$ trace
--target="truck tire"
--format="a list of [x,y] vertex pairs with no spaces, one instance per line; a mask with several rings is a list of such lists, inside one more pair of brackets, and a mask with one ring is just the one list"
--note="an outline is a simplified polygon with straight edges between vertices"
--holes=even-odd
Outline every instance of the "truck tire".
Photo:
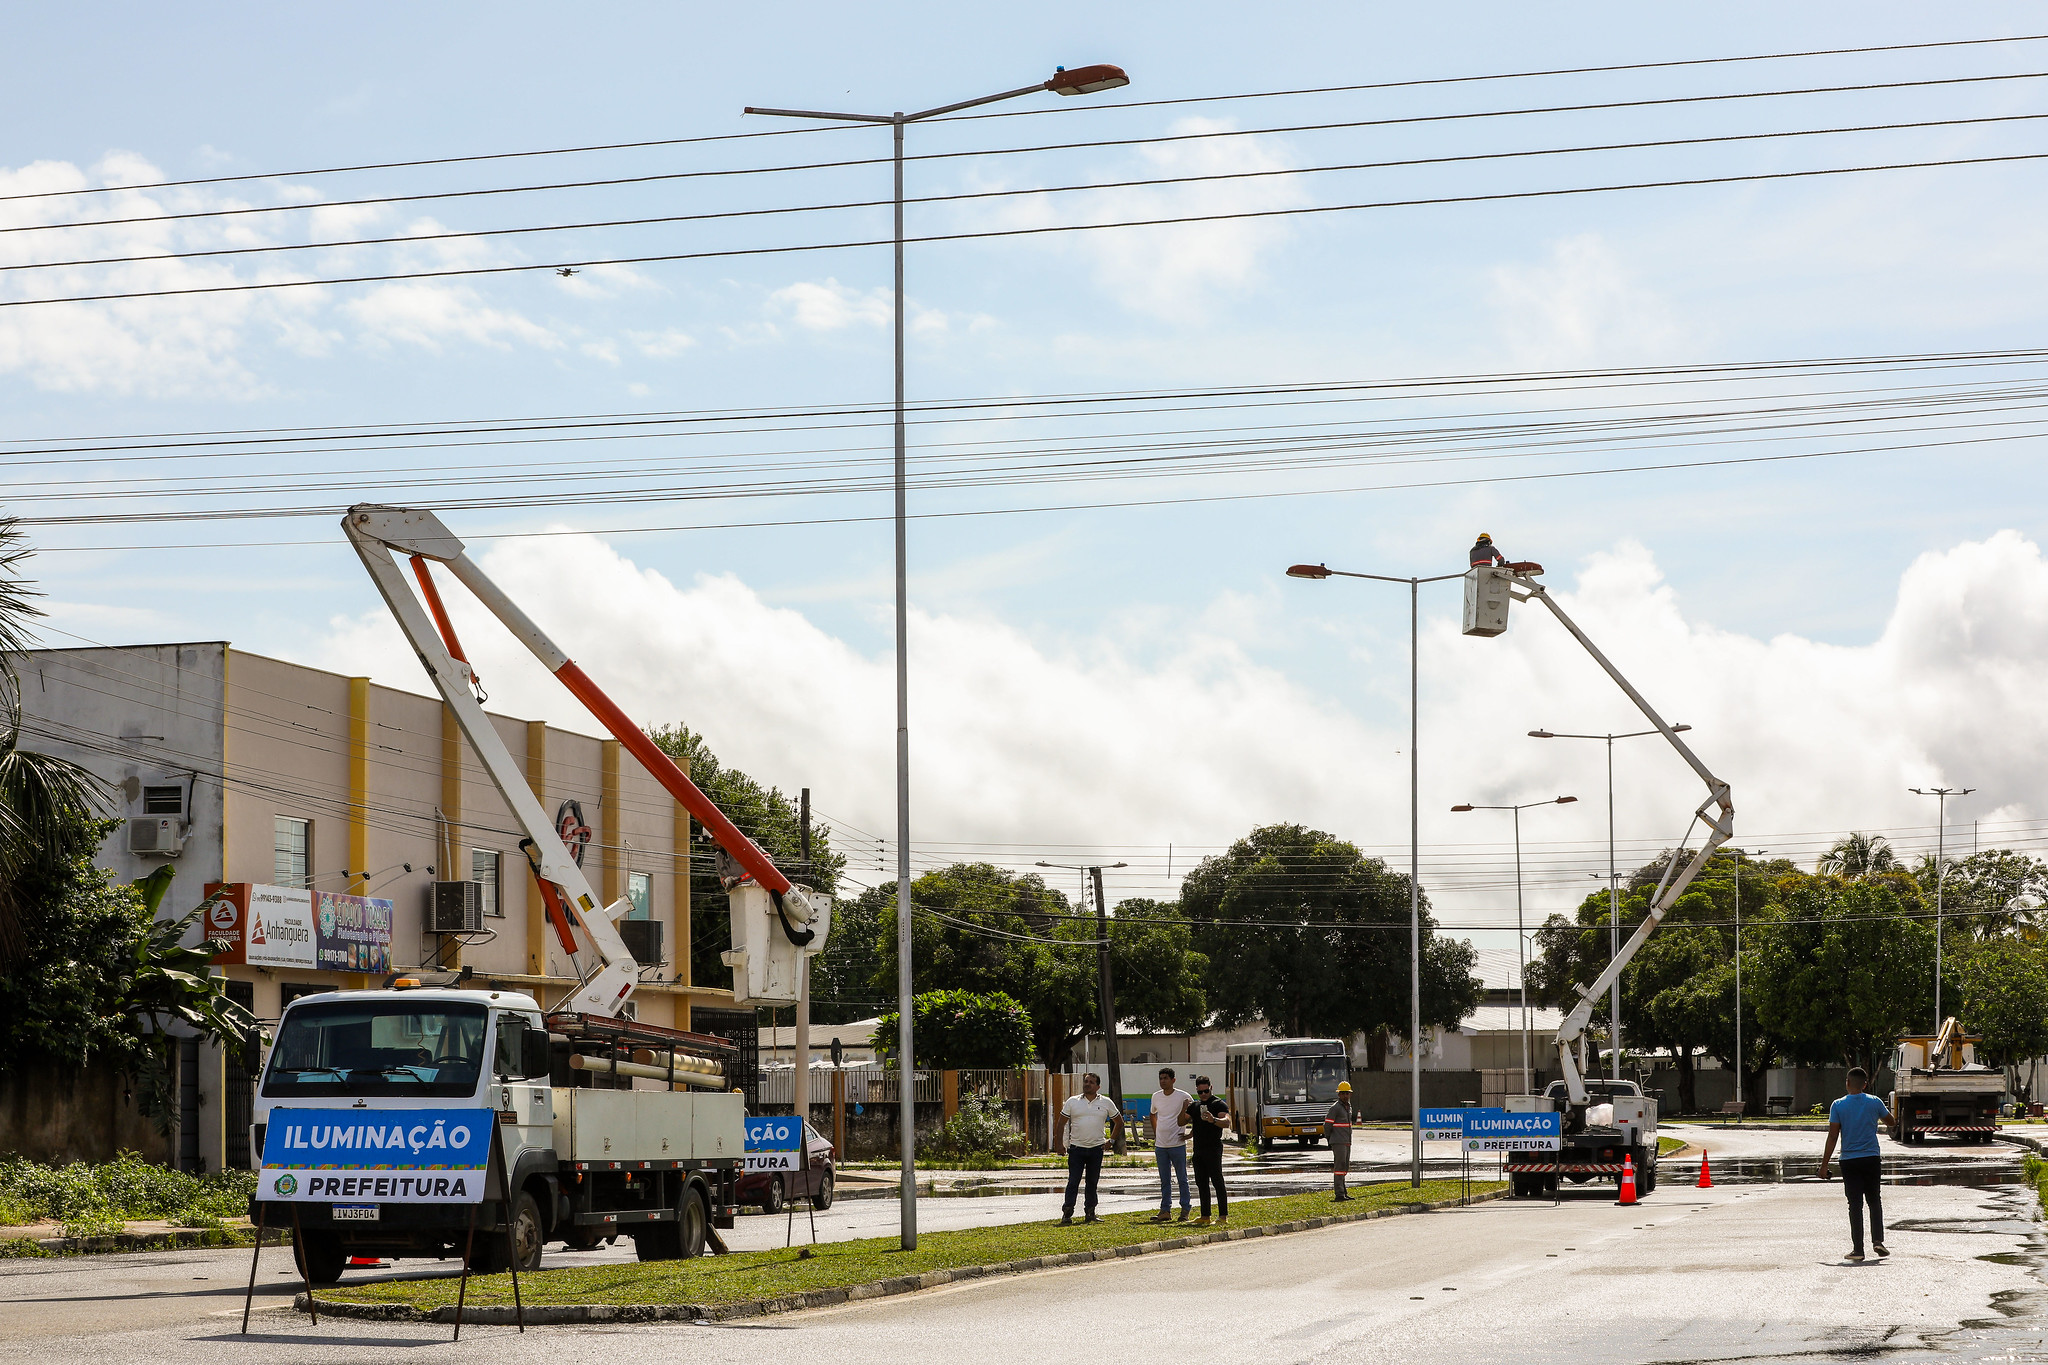
[[1539,1192],[1542,1177],[1532,1173],[1510,1173],[1511,1193],[1516,1197],[1532,1197]]
[[709,1211],[705,1196],[700,1190],[686,1186],[677,1224],[673,1225],[677,1230],[678,1251],[682,1258],[693,1258],[703,1255],[706,1246],[709,1224]]
[[1657,1183],[1657,1161],[1655,1155],[1646,1151],[1637,1167],[1638,1196],[1647,1195],[1655,1190]]
[[298,1258],[303,1273],[310,1283],[316,1285],[331,1285],[339,1280],[347,1258],[338,1237],[334,1233],[308,1232],[301,1236]]
[[[512,1203],[513,1242],[521,1274],[539,1270],[545,1237],[538,1202],[530,1192],[521,1190]],[[481,1273],[505,1273],[510,1267],[504,1231],[500,1230],[477,1234],[477,1245],[472,1255],[472,1270]]]

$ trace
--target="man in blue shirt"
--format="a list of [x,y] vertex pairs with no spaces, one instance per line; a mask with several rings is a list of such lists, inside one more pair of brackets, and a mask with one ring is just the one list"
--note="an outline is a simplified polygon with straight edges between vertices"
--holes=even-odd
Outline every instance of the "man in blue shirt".
[[1820,1165],[1821,1179],[1829,1178],[1829,1165],[1839,1140],[1841,1147],[1841,1165],[1852,1235],[1852,1250],[1846,1259],[1860,1264],[1864,1258],[1863,1205],[1868,1204],[1872,1246],[1878,1256],[1886,1256],[1880,1197],[1882,1159],[1878,1139],[1879,1126],[1891,1117],[1882,1100],[1865,1093],[1867,1074],[1862,1068],[1851,1068],[1846,1077],[1848,1093],[1831,1104],[1829,1132]]

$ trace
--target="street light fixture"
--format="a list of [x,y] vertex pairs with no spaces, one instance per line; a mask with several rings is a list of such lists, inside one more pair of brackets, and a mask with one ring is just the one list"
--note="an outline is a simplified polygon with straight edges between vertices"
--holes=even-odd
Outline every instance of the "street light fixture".
[[1948,797],[1966,795],[1977,790],[1972,788],[1957,789],[1937,787],[1908,789],[1912,794],[1935,795],[1938,800],[1936,959],[1934,987],[1934,1032],[1938,1034],[1942,1026],[1943,914],[1943,894],[1947,867],[1945,857],[1945,802]]
[[[1612,744],[1616,739],[1638,737],[1663,733],[1656,729],[1618,734],[1577,734],[1539,729],[1528,732],[1529,736],[1541,739],[1567,738],[1604,740],[1607,748],[1607,793],[1610,864],[1607,876],[1610,894],[1610,960],[1619,955],[1619,901],[1615,849],[1614,803]],[[1621,1069],[1621,1033],[1619,999],[1619,980],[1609,990],[1610,1016],[1611,1077],[1619,1081]],[[1670,727],[1672,733],[1691,730],[1688,724],[1676,724]]]
[[[1075,865],[1057,864],[1041,860],[1035,864],[1040,867],[1081,871],[1090,874],[1093,884],[1099,928],[1098,959],[1100,1010],[1105,1042],[1109,1086],[1113,1103],[1121,1114],[1124,1102],[1115,1029],[1115,1012],[1106,905],[1102,877],[1103,865]],[[1126,1155],[1127,1147],[1122,1125],[1113,1125],[1116,1155]],[[1125,868],[1127,863],[1119,862],[1107,865],[1113,869]]]
[[1419,672],[1418,657],[1420,584],[1465,579],[1465,573],[1420,577],[1397,577],[1329,569],[1325,564],[1294,564],[1285,571],[1289,577],[1317,580],[1338,576],[1410,585],[1411,593],[1410,663],[1411,667],[1411,804],[1411,905],[1411,1028],[1409,1033],[1411,1056],[1411,1186],[1418,1187],[1422,1184],[1421,1091],[1419,879],[1419,777],[1418,744]]
[[1024,95],[1049,92],[1069,97],[1128,85],[1128,76],[1117,66],[1098,64],[1067,71],[1063,66],[1044,82],[911,113],[869,114],[747,107],[746,114],[890,125],[893,131],[894,453],[895,645],[897,718],[896,741],[898,954],[901,1169],[900,1230],[903,1250],[916,1248],[915,1126],[911,937],[907,621],[907,481],[904,248],[904,135],[907,124]]
[[1469,812],[1477,810],[1507,810],[1513,812],[1517,895],[1518,968],[1520,983],[1522,1019],[1524,1094],[1532,1093],[1530,1023],[1526,986],[1527,956],[1525,952],[1522,868],[1519,835],[1519,815],[1521,810],[1538,806],[1570,804],[1577,801],[1576,796],[1562,795],[1549,800],[1507,805],[1478,805],[1467,803],[1452,806],[1452,812]]

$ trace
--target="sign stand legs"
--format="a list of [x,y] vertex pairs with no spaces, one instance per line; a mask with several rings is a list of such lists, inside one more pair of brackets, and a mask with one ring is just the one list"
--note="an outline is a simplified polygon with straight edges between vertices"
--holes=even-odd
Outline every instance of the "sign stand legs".
[[256,1203],[257,1215],[255,1226],[255,1235],[248,1289],[245,1295],[245,1304],[241,1330],[242,1335],[247,1335],[253,1295],[265,1226],[266,1204],[259,1199]]
[[[475,1228],[479,1203],[472,1203],[464,1246],[463,1266],[456,1310],[453,1340],[459,1341],[468,1280],[470,1276],[473,1256]],[[489,1188],[487,1172],[486,1183],[486,1194]]]
[[309,1313],[313,1327],[318,1325],[317,1307],[304,1252],[299,1210],[296,1202],[292,1203],[292,1223],[294,1260],[305,1286]]
[[[492,1140],[487,1156],[484,1193],[487,1198],[492,1191],[492,1176],[497,1176],[497,1191],[502,1208],[507,1256],[515,1302],[515,1317],[520,1334],[524,1332],[523,1305],[518,1279],[518,1252],[515,1227],[516,1207],[502,1152],[502,1131],[494,1123]],[[464,1248],[462,1278],[458,1293],[453,1340],[459,1342],[466,1300],[467,1285],[470,1275],[479,1202],[472,1204]]]

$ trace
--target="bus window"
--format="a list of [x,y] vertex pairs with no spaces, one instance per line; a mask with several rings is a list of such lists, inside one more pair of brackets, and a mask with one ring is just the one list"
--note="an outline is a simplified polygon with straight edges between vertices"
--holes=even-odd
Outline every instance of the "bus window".
[[1264,1092],[1267,1099],[1280,1102],[1293,1101],[1333,1102],[1337,1094],[1337,1085],[1348,1079],[1348,1059],[1342,1056],[1325,1056],[1272,1058],[1265,1069],[1266,1081]]

